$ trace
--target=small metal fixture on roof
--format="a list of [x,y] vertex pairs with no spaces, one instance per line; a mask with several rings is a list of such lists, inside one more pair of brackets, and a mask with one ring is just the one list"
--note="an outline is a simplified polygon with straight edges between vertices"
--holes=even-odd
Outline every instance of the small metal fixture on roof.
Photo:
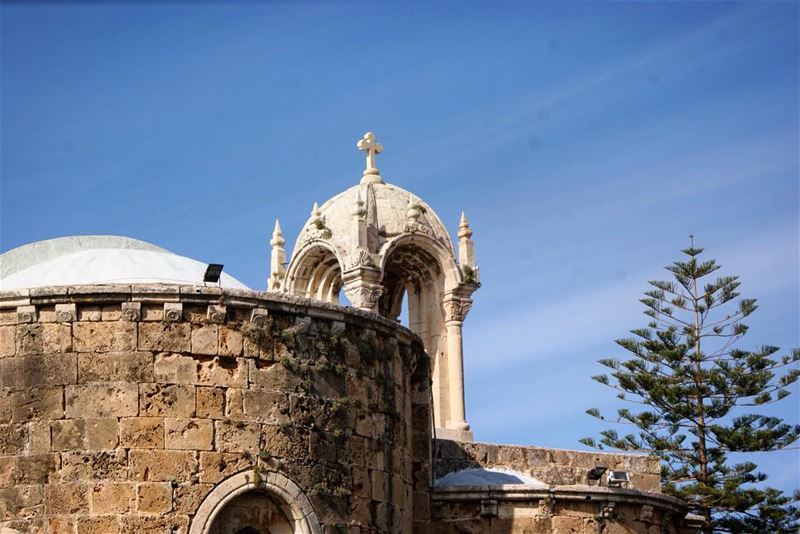
[[612,471],[614,470],[608,472],[607,481],[609,486],[621,487],[623,484],[627,485],[630,481],[630,477],[628,472],[624,471]]
[[587,474],[588,480],[593,481],[600,480],[602,476],[607,470],[607,468],[602,466],[594,466]]
[[216,264],[212,263],[207,266],[204,276],[203,280],[204,282],[217,283],[219,282],[223,268],[223,264]]

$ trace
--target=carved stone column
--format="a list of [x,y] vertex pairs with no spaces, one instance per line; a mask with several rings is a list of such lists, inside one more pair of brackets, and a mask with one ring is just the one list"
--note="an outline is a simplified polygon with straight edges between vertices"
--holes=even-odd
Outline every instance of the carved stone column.
[[444,302],[445,314],[445,322],[447,333],[447,352],[449,401],[448,428],[464,434],[463,438],[467,438],[467,434],[470,428],[466,421],[465,409],[462,328],[463,322],[472,305],[472,300],[467,297],[462,297],[451,294],[445,296]]

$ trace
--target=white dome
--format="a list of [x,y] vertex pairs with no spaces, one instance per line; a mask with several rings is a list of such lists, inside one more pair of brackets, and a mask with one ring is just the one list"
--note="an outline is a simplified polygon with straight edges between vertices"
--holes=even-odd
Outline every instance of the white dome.
[[[10,290],[49,286],[132,283],[202,284],[207,264],[175,254],[146,242],[119,236],[73,236],[37,242],[22,246],[0,255],[0,290]],[[219,285],[229,288],[248,289],[245,285],[223,272]]]
[[[369,227],[378,231],[374,237],[380,245],[392,237],[404,233],[404,226],[408,220],[409,199],[422,206],[419,222],[431,229],[434,238],[454,255],[453,245],[446,228],[431,207],[420,199],[406,190],[395,185],[381,182],[369,182],[354,186],[326,201],[320,208],[320,213],[324,219],[325,227],[331,231],[330,241],[342,251],[349,250],[353,221],[353,211],[359,198],[363,203]],[[294,248],[295,253],[300,249],[309,232],[313,231],[313,226],[307,223],[299,235]]]

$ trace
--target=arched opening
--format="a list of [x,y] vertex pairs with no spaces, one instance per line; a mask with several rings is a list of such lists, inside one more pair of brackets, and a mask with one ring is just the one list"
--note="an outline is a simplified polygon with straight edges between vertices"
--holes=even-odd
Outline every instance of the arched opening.
[[310,502],[301,489],[294,482],[278,472],[264,472],[256,482],[251,469],[232,476],[219,483],[204,499],[194,515],[188,534],[322,534],[322,529]]
[[[418,315],[422,312],[420,298],[424,295],[427,302],[434,293],[441,294],[444,284],[442,270],[438,260],[428,252],[411,244],[401,244],[390,251],[385,263],[382,284],[384,288],[378,304],[378,310],[381,315],[396,320],[401,314],[404,298],[408,299],[408,315],[409,325],[413,325],[419,319]],[[441,296],[438,301],[431,301],[438,308],[441,301]]]
[[383,292],[378,304],[378,312],[382,315],[396,321],[407,307],[407,326],[422,339],[425,349],[431,357],[434,397],[442,400],[438,411],[434,414],[437,426],[443,426],[443,415],[447,409],[449,385],[447,380],[446,339],[442,301],[445,285],[445,274],[440,262],[432,253],[412,242],[398,244],[389,251],[383,266]]
[[285,514],[279,505],[264,492],[256,491],[249,491],[236,497],[226,504],[215,517],[207,534],[293,534],[294,530]]
[[288,288],[292,294],[327,302],[340,303],[340,293],[342,286],[342,271],[336,255],[328,248],[321,246],[314,246],[304,252],[292,272],[288,273]]

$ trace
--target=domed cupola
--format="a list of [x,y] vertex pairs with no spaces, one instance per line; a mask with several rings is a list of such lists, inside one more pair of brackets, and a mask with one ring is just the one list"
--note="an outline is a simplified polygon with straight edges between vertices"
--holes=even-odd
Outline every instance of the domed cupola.
[[404,299],[408,299],[409,327],[421,337],[433,361],[435,424],[451,437],[465,439],[471,437],[464,416],[461,325],[472,304],[471,295],[480,285],[468,220],[462,215],[458,237],[458,259],[447,229],[432,208],[415,195],[397,186],[384,182],[376,165],[376,156],[384,149],[370,131],[356,145],[366,156],[366,165],[360,183],[335,196],[320,206],[315,203],[308,219],[296,241],[288,267],[284,268],[285,260],[284,239],[277,222],[272,241],[271,272],[268,289],[338,303],[340,289],[355,307],[394,319],[399,317]]

